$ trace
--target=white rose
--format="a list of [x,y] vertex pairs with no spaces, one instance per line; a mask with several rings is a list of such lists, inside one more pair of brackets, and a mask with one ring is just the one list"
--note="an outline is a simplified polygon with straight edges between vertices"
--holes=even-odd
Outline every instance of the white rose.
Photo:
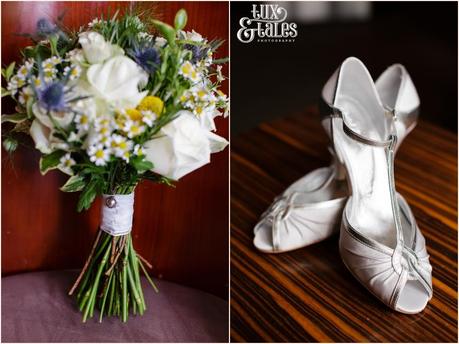
[[50,140],[52,136],[52,132],[50,128],[44,125],[36,118],[32,123],[30,129],[30,135],[34,141],[36,149],[45,154],[48,154],[52,152]]
[[87,72],[87,80],[96,92],[96,97],[101,98],[116,108],[135,108],[141,100],[146,96],[147,92],[139,92],[139,87],[144,87],[148,80],[148,74],[132,60],[124,56],[116,56],[100,64],[92,65]]
[[228,143],[225,139],[201,127],[199,120],[193,114],[188,111],[178,111],[177,118],[163,127],[155,138],[145,143],[144,148],[144,152],[147,160],[151,161],[154,165],[152,171],[172,179],[177,180],[187,174],[210,162],[210,154],[223,150]]
[[124,54],[124,52],[119,46],[113,45],[106,41],[102,35],[96,32],[91,31],[87,32],[84,32],[79,35],[79,42],[82,47],[84,55],[87,61],[91,64],[95,64],[100,63],[111,57]]

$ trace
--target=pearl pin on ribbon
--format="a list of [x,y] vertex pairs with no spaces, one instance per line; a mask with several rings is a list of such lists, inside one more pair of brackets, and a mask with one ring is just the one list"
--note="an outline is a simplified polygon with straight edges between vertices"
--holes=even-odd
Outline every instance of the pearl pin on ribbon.
[[133,215],[134,193],[126,195],[103,195],[103,200],[101,212],[101,224],[100,228],[107,233],[113,236],[119,236],[129,234],[132,228]]

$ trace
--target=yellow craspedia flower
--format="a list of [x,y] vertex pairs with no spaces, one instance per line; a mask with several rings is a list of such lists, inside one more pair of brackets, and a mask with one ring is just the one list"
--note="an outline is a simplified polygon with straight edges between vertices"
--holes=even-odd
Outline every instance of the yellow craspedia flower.
[[153,96],[148,96],[143,99],[139,105],[138,104],[137,110],[142,111],[150,111],[154,112],[157,116],[160,116],[162,112],[164,107],[164,103],[159,97]]
[[134,121],[141,121],[142,117],[142,116],[141,112],[137,109],[129,109],[125,110],[126,113],[129,118]]

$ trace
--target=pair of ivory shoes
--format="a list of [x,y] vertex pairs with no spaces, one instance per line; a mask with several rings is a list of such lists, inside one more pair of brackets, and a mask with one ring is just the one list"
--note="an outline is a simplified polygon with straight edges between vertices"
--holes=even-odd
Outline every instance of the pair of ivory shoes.
[[279,253],[298,249],[321,241],[340,231],[339,250],[344,263],[357,280],[386,305],[399,312],[413,314],[421,312],[432,297],[432,271],[425,245],[425,240],[417,225],[411,210],[404,198],[396,192],[394,178],[394,155],[404,138],[416,125],[420,101],[414,85],[405,68],[399,64],[392,65],[374,82],[364,64],[354,56],[345,60],[327,82],[322,91],[322,123],[331,141],[331,151],[333,158],[331,166],[314,170],[294,183],[283,192],[263,214],[254,229],[255,234],[254,243],[257,249],[266,253]]

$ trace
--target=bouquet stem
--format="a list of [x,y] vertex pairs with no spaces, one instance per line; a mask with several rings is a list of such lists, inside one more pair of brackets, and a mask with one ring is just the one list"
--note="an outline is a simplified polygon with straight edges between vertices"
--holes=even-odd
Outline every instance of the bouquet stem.
[[102,322],[103,316],[117,316],[125,323],[128,319],[130,309],[134,315],[142,315],[146,309],[140,278],[139,270],[141,269],[156,292],[159,291],[148,274],[143,264],[151,268],[150,264],[136,253],[133,246],[131,234],[124,235],[115,237],[103,231],[99,230],[89,256],[80,274],[69,292],[71,296],[78,289],[76,296],[78,307],[83,314],[83,322],[93,317],[95,307],[99,310],[99,322]]

